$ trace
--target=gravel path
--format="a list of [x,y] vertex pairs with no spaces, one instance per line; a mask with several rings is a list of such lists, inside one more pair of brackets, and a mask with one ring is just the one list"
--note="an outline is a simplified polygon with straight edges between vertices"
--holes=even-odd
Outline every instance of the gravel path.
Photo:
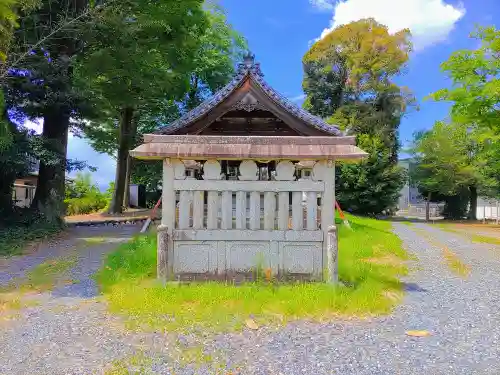
[[[473,244],[462,237],[452,233],[441,231],[425,224],[410,226],[395,223],[395,231],[403,240],[409,251],[418,257],[417,269],[405,280],[408,291],[404,303],[390,316],[368,322],[335,322],[322,325],[307,323],[294,323],[277,332],[246,332],[240,335],[227,335],[225,340],[228,350],[248,364],[246,374],[371,374],[500,374],[500,250],[490,245]],[[471,267],[471,275],[466,279],[455,275],[444,262],[441,248],[444,244]],[[423,338],[413,338],[405,335],[406,330],[429,330],[433,335]]]
[[[326,324],[296,322],[279,329],[263,329],[235,334],[226,334],[202,343],[206,350],[228,368],[243,367],[239,374],[259,375],[404,374],[500,374],[500,249],[492,245],[474,244],[458,234],[441,231],[430,225],[422,224],[406,225],[394,223],[395,231],[403,240],[409,251],[418,257],[415,269],[405,280],[408,292],[403,303],[392,315],[368,321],[337,321]],[[95,295],[96,290],[89,276],[99,267],[103,254],[113,247],[111,242],[126,238],[134,231],[124,231],[106,234],[109,242],[90,246],[78,251],[82,260],[73,272],[82,283],[65,287],[43,297],[40,305],[25,309],[20,318],[6,327],[0,326],[0,368],[0,374],[86,374],[97,373],[114,359],[120,359],[138,351],[155,358],[148,363],[149,374],[173,374],[171,365],[176,369],[175,374],[211,374],[215,372],[173,363],[169,359],[171,342],[161,334],[131,334],[126,332],[118,318],[107,315],[104,304],[97,298],[88,298]],[[450,249],[472,270],[468,278],[463,278],[454,274],[446,264],[443,257],[443,247]],[[26,264],[32,265],[36,263],[32,255],[22,267],[22,258],[12,262],[11,270],[22,274]],[[411,338],[404,333],[414,329],[431,331],[431,337]],[[97,229],[92,235],[78,232],[78,236],[102,236]],[[46,254],[55,254],[53,249]]]

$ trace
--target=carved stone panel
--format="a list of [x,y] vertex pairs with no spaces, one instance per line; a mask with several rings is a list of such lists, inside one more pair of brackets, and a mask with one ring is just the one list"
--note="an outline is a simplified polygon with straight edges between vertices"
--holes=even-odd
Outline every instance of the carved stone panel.
[[221,180],[222,178],[221,170],[221,166],[219,162],[216,160],[209,160],[207,161],[206,161],[203,167],[204,174],[203,175],[203,179],[206,180]]
[[258,180],[258,169],[257,165],[254,161],[250,160],[246,160],[242,162],[241,163],[239,167],[239,180],[250,181],[254,181]]
[[279,181],[290,181],[294,180],[294,177],[295,167],[293,163],[289,161],[280,161],[276,167],[276,180]]

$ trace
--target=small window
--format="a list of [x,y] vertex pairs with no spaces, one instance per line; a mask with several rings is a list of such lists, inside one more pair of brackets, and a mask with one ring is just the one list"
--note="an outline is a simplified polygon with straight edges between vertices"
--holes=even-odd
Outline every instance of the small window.
[[304,178],[305,177],[310,177],[311,175],[311,171],[307,170],[303,171]]
[[27,188],[25,188],[25,199],[29,199],[29,189]]

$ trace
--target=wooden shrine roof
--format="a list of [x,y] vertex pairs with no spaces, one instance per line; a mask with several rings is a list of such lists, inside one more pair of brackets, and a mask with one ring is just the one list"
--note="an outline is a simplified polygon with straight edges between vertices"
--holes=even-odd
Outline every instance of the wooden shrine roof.
[[255,62],[253,55],[248,55],[239,66],[234,78],[227,85],[201,104],[172,123],[159,129],[156,133],[165,135],[174,134],[199,134],[226,114],[231,111],[245,112],[249,118],[260,112],[270,113],[288,126],[298,135],[309,136],[313,135],[320,136],[324,135],[337,136],[343,135],[339,128],[328,124],[320,118],[309,113],[292,102],[273,89],[264,79],[260,68],[260,64]]

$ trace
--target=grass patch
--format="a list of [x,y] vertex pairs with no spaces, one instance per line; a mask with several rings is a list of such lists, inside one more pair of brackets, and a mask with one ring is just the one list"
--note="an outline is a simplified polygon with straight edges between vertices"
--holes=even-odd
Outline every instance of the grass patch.
[[38,265],[26,273],[24,277],[13,280],[5,289],[4,291],[8,291],[17,290],[21,292],[28,292],[30,291],[41,292],[53,290],[55,286],[66,283],[74,283],[75,281],[69,279],[68,276],[69,271],[76,265],[77,261],[76,256],[65,256],[67,257],[56,258],[49,260]]
[[439,228],[445,231],[457,234],[468,237],[473,243],[482,243],[496,245],[500,245],[500,238],[479,234],[470,233],[461,229],[452,227],[450,224],[438,224]]
[[[454,273],[460,276],[465,277],[469,275],[471,271],[469,266],[461,261],[461,259],[452,251],[446,246],[440,242],[434,239],[425,231],[421,229],[413,229],[419,233],[427,239],[429,243],[440,249],[441,249],[443,257],[448,268]],[[457,232],[457,231],[444,224],[439,224],[440,228],[446,231],[453,232]]]
[[450,270],[459,275],[460,276],[465,277],[469,275],[470,273],[470,267],[461,261],[459,257],[454,253],[447,248],[448,247],[443,247],[443,255]]
[[140,354],[136,354],[120,360],[113,361],[111,365],[105,370],[104,375],[140,375],[147,374],[147,368],[151,366],[153,361],[141,353]]
[[20,297],[16,295],[10,294],[0,294],[0,314],[7,311],[16,310],[20,310],[23,308],[23,304]]
[[21,293],[15,292],[8,293],[0,293],[0,324],[11,321],[17,319],[20,315],[20,311],[25,308],[35,306],[39,304],[39,302],[34,300],[26,299],[24,297]]
[[[305,319],[322,320],[337,316],[362,316],[387,313],[398,303],[402,288],[398,277],[408,272],[403,260],[408,258],[400,239],[391,232],[391,222],[349,216],[352,231],[342,225],[338,225],[339,241],[339,276],[344,285],[333,286],[322,283],[277,284],[273,283],[250,283],[238,286],[215,283],[170,284],[165,287],[156,283],[156,236],[137,237],[132,242],[119,246],[116,251],[109,255],[105,265],[96,276],[97,280],[109,302],[111,311],[129,316],[132,327],[141,328],[147,327],[169,331],[190,328],[199,328],[210,331],[239,330],[245,325],[245,320],[251,317],[258,325],[269,324],[282,324],[295,319]],[[390,258],[391,262],[383,261]]]
[[482,235],[475,234],[471,234],[470,237],[473,243],[483,243],[496,245],[500,245],[500,239],[498,238]]
[[42,223],[38,223],[27,226],[28,225],[20,225],[13,227],[9,227],[0,229],[0,256],[10,256],[20,254],[32,242],[46,239],[62,231],[62,227],[56,225],[52,226]]

